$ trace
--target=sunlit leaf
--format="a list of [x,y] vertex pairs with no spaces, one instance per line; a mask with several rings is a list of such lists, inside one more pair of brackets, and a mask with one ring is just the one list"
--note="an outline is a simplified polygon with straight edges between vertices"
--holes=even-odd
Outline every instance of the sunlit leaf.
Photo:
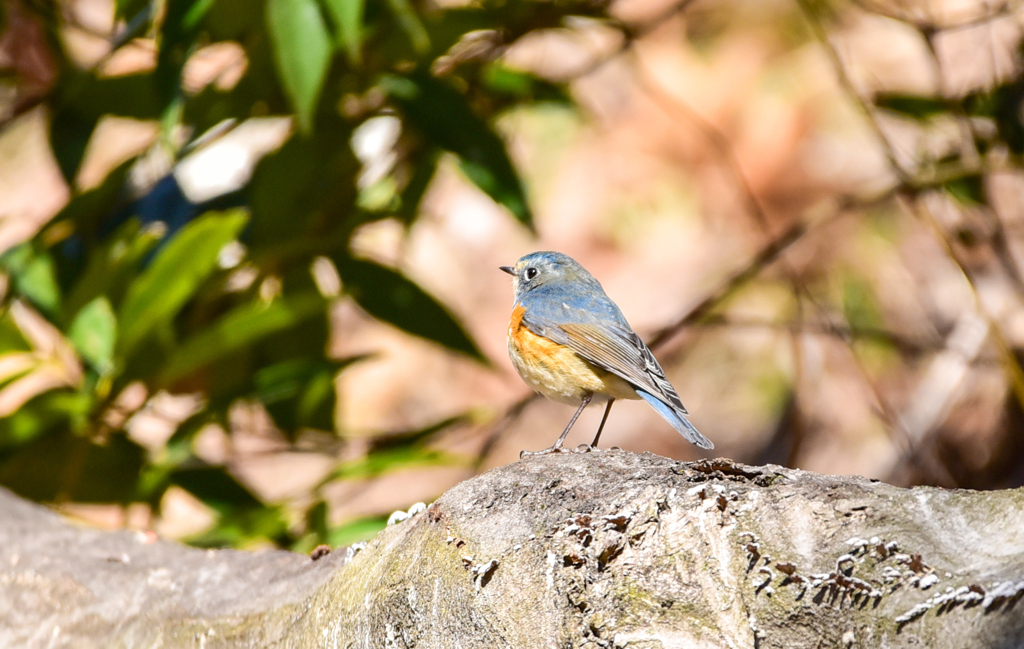
[[523,185],[508,155],[503,141],[469,106],[465,97],[454,88],[424,72],[418,71],[405,76],[387,75],[382,79],[381,86],[401,108],[407,122],[415,127],[434,144],[457,155],[468,178],[495,200],[506,207],[520,221],[532,228],[532,218]]
[[160,86],[155,75],[149,71],[134,74],[106,77],[70,67],[58,88],[59,92],[53,103],[50,121],[50,143],[62,173],[69,184],[73,184],[90,140],[101,117],[110,114],[142,120],[157,119],[164,111],[170,97]]
[[330,37],[316,0],[268,0],[266,7],[267,20],[279,75],[296,113],[300,129],[307,133],[311,132],[317,104],[330,61],[331,49]]
[[23,333],[8,312],[0,311],[0,352],[19,351],[30,351],[32,347],[25,337]]
[[84,359],[88,362],[101,374],[106,374],[111,371],[113,363],[113,353],[116,336],[117,322],[112,306],[106,297],[100,295],[81,309],[73,320],[68,332],[68,337]]
[[121,307],[118,320],[121,328],[117,349],[124,356],[129,355],[142,340],[157,328],[168,323],[216,267],[218,254],[227,243],[236,238],[248,219],[241,209],[223,213],[210,213],[194,220],[181,229],[160,251],[152,263],[130,286]]
[[432,297],[412,281],[395,271],[371,262],[346,258],[336,258],[335,262],[344,283],[344,290],[374,317],[394,325],[410,333],[436,342],[450,349],[467,354],[478,360],[486,362],[484,355],[455,319]]
[[337,27],[340,41],[351,64],[357,66],[361,63],[361,50],[363,33],[363,19],[365,0],[323,0]]
[[5,353],[0,353],[0,389],[6,384],[23,376],[35,369],[39,365],[39,360],[35,353],[28,351],[9,351]]

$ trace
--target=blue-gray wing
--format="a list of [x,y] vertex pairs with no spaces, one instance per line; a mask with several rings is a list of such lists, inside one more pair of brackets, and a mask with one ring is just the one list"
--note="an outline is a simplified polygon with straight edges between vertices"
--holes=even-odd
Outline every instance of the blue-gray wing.
[[688,441],[705,449],[713,448],[713,443],[700,433],[686,418],[687,411],[657,360],[610,300],[605,297],[584,309],[547,299],[539,309],[530,304],[521,320],[531,332],[568,347],[582,358],[624,379],[636,389],[639,396],[646,401]]
[[557,319],[530,305],[524,314],[523,322],[531,332],[563,345],[567,345],[582,358],[624,379],[636,387],[642,389],[681,411],[687,413],[674,388],[667,379],[661,366],[641,339],[632,330],[613,303],[607,301],[619,316],[596,323],[593,311],[586,309],[574,309],[567,306],[555,314]]

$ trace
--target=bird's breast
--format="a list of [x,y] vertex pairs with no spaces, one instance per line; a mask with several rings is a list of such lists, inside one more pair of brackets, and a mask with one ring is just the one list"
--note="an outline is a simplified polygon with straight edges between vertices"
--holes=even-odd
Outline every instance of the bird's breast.
[[579,356],[568,347],[547,339],[532,332],[522,322],[525,308],[518,304],[513,311],[508,331],[508,346],[510,358],[518,373],[531,388],[548,398],[559,402],[576,405],[580,403],[586,393],[592,393],[596,396],[619,399],[639,399],[638,395],[630,384],[617,376],[594,365]]

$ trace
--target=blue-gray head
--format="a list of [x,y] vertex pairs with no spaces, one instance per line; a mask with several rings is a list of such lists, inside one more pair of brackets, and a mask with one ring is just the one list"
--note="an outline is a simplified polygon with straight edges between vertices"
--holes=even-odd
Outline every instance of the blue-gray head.
[[523,294],[541,287],[564,282],[573,282],[596,285],[600,289],[600,285],[594,277],[576,261],[563,253],[551,251],[537,251],[521,257],[514,266],[500,266],[501,270],[513,276],[513,288],[516,302]]

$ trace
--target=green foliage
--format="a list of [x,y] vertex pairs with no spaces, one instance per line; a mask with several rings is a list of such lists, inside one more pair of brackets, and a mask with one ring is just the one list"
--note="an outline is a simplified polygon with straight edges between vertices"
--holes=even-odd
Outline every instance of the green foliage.
[[331,39],[316,0],[267,0],[267,21],[280,76],[295,112],[300,127],[305,134],[311,131],[313,117],[331,58]]
[[877,94],[874,100],[876,106],[907,117],[920,120],[947,113],[950,109],[950,102],[937,98],[925,96],[885,93]]
[[447,84],[422,71],[405,75],[390,75],[382,78],[382,86],[403,110],[406,119],[434,144],[459,156],[463,170],[469,178],[490,196],[510,210],[518,219],[528,225],[532,222],[523,187],[500,138],[461,99],[460,93]]
[[246,215],[240,211],[223,215],[210,213],[185,226],[160,252],[155,259],[130,285],[119,310],[121,334],[117,340],[120,354],[127,356],[148,336],[170,324],[171,320],[215,269],[218,255],[221,249],[236,237],[246,221]]
[[[337,375],[365,357],[329,357],[329,308],[337,298],[352,298],[373,317],[482,363],[486,359],[455,317],[431,295],[394,269],[352,257],[350,237],[364,223],[392,217],[409,226],[445,152],[453,154],[467,177],[526,227],[533,228],[526,190],[493,123],[502,111],[540,100],[572,103],[564,88],[492,61],[498,49],[475,56],[445,56],[486,29],[507,42],[535,30],[559,26],[568,15],[603,15],[603,7],[581,0],[558,3],[483,3],[451,10],[400,0],[188,0],[158,5],[136,0],[117,0],[112,9],[127,28],[114,46],[149,37],[156,48],[155,65],[117,77],[82,67],[62,46],[63,14],[43,15],[57,79],[45,101],[52,152],[73,192],[70,202],[40,234],[0,256],[0,270],[8,279],[0,320],[0,452],[0,483],[36,500],[148,504],[157,509],[168,488],[184,488],[217,515],[214,527],[192,541],[202,545],[345,543],[381,529],[381,515],[331,528],[322,496],[316,494],[305,513],[306,530],[295,530],[283,505],[264,503],[225,466],[212,465],[198,456],[194,441],[206,425],[228,426],[230,408],[259,403],[291,444],[312,430],[348,440],[335,423]],[[112,169],[100,184],[84,191],[74,185],[88,151],[105,146],[96,127],[106,115],[153,121],[161,127],[159,145],[176,158],[202,147],[207,130],[265,115],[292,115],[297,129],[280,148],[262,158],[228,210],[166,204],[167,215],[155,214],[146,201],[135,202],[126,185],[135,157]],[[407,467],[464,462],[430,445],[455,419],[416,431],[371,441],[367,455],[337,465],[316,488],[341,480],[364,480]],[[394,170],[376,187],[358,187],[361,164],[351,148],[352,133],[367,119],[382,112],[400,117],[403,133]],[[176,427],[166,444],[145,448],[128,434],[126,421],[160,390],[196,396],[196,411]],[[235,42],[245,52],[245,71],[234,86],[186,89],[181,83],[190,58],[206,44]],[[322,295],[310,271],[316,260],[331,260],[341,279],[343,295]],[[142,403],[124,396],[142,389]]]

